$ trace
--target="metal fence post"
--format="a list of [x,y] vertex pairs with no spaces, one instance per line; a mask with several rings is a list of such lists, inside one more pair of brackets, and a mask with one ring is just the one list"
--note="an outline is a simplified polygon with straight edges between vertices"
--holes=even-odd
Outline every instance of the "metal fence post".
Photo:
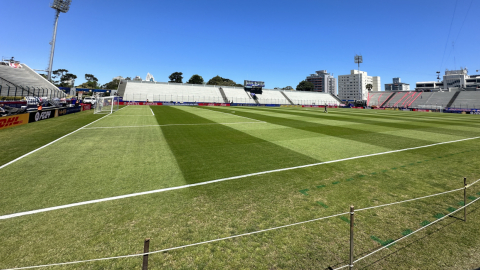
[[351,270],[353,269],[354,255],[354,206],[350,206],[350,257],[349,269]]
[[466,199],[467,185],[466,181],[466,177],[464,177],[464,221],[465,223],[467,219],[466,216],[467,216],[466,209],[466,203],[467,205]]

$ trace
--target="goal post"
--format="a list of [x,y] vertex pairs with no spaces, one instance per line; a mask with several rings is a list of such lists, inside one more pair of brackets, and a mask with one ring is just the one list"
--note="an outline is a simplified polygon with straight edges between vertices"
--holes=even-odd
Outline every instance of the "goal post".
[[115,96],[108,96],[106,97],[97,97],[94,109],[94,114],[107,114],[112,113],[119,110],[119,97]]

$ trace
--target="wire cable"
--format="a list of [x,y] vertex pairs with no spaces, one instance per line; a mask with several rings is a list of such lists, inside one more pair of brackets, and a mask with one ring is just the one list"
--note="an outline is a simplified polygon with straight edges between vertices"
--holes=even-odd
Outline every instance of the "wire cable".
[[454,19],[457,5],[458,1],[459,0],[456,0],[453,14],[451,22],[449,29],[445,46],[444,51],[442,58],[441,64],[440,67],[440,71],[443,65],[444,58],[446,51],[449,39],[450,34]]

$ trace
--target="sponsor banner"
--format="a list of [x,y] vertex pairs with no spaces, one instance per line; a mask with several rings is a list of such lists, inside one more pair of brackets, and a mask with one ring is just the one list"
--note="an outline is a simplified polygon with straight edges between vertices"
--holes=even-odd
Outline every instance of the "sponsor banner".
[[[231,104],[229,103],[198,103],[198,106],[231,106]],[[175,104],[178,105],[180,104]]]
[[353,109],[364,109],[364,107],[350,107]]
[[45,110],[41,112],[36,111],[34,112],[30,112],[29,119],[29,123],[35,122],[51,118],[55,117],[56,113],[56,111],[55,109],[51,109],[49,110]]
[[280,107],[303,107],[303,105],[280,105]]
[[385,110],[385,108],[382,108],[376,107],[371,109],[381,110]]
[[0,118],[0,131],[1,129],[5,129],[7,128],[21,125],[29,123],[29,114],[27,113],[24,114],[16,115],[1,117]]
[[[325,105],[301,105],[302,107],[315,108],[325,108]],[[338,108],[338,106],[332,106],[328,105],[327,108]]]
[[92,108],[91,104],[82,104],[81,110],[84,111],[89,110],[93,109]]
[[[121,101],[120,100],[119,105],[143,105],[154,106],[167,105],[167,104],[160,102],[139,102],[133,101],[129,102],[125,101]],[[175,105],[175,103],[170,103],[170,105]]]
[[469,114],[480,114],[480,109],[464,109],[450,108],[446,108],[445,107],[444,112],[448,113],[452,113]]
[[424,112],[431,112],[431,110],[425,109],[412,109],[413,111]]

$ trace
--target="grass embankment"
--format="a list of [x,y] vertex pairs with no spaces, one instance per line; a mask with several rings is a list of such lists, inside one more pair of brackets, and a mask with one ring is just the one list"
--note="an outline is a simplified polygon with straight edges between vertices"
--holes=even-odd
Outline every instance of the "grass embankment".
[[[480,160],[473,158],[478,152],[478,140],[461,142],[256,176],[185,189],[78,207],[1,221],[0,267],[22,266],[141,253],[145,237],[151,238],[150,251],[254,231],[349,211],[350,204],[360,208],[399,201],[462,187],[464,175],[470,181],[480,178]],[[2,212],[7,213],[82,200],[87,198],[125,193],[144,188],[192,183],[252,172],[422,145],[475,135],[480,125],[462,116],[446,116],[445,125],[439,120],[422,117],[409,118],[408,114],[386,113],[382,116],[350,110],[333,110],[328,115],[313,111],[284,109],[224,108],[188,108],[154,107],[155,117],[147,116],[148,107],[120,111],[124,116],[110,117],[91,126],[98,127],[150,125],[156,121],[162,127],[148,127],[86,130],[64,142],[46,149],[43,155],[50,155],[81,140],[94,141],[96,146],[82,162],[88,165],[90,174],[73,171],[63,177],[44,177],[37,180],[4,185],[15,178],[2,179],[3,195],[14,193],[16,201],[3,199]],[[344,216],[263,233],[150,256],[150,269],[319,269],[347,264],[348,252],[348,224]],[[356,265],[361,269],[467,269],[477,267],[480,243],[478,206],[474,205],[466,224],[459,213]],[[460,206],[464,194],[460,191],[429,199],[356,213],[356,258],[417,229]],[[58,269],[139,269],[141,261],[140,257],[53,268]],[[469,189],[469,201],[480,196],[480,185]],[[45,161],[41,168],[47,175],[54,166]],[[99,147],[101,140],[112,142],[119,147]],[[21,166],[33,166],[37,160],[33,157]],[[68,160],[59,159],[55,166],[65,167]],[[237,124],[254,121],[237,115],[268,122]],[[77,151],[78,158],[85,157],[85,152]],[[387,126],[391,122],[405,124]],[[175,126],[171,124],[203,124]],[[442,116],[428,113],[428,117]],[[30,193],[21,192],[28,187]]]

